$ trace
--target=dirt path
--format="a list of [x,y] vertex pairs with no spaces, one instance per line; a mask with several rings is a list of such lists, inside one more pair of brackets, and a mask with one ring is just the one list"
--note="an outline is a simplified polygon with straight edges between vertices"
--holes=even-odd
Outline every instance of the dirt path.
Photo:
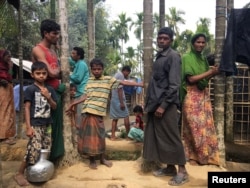
[[[93,170],[89,169],[88,165],[88,161],[84,161],[80,163],[65,169],[57,170],[55,175],[53,179],[43,184],[33,184],[27,187],[60,188],[67,188],[71,187],[76,188],[139,188],[148,188],[171,187],[167,183],[171,177],[155,177],[150,173],[141,173],[140,168],[141,161],[139,160],[135,161],[113,161],[113,167],[109,168],[102,165],[99,165],[97,170]],[[196,187],[203,188],[207,187],[207,171],[223,171],[227,170],[214,166],[192,166],[186,165],[190,175],[190,181],[181,187],[191,188],[192,187]],[[3,162],[3,176],[4,188],[15,188],[19,187],[13,179],[14,174],[21,162],[14,161],[16,162]]]

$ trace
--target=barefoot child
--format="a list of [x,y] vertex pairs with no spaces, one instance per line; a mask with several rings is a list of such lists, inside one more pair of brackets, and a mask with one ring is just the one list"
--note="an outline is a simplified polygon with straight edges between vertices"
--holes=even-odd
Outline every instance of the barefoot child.
[[26,130],[26,134],[29,138],[27,146],[26,153],[18,171],[14,178],[19,186],[27,186],[30,184],[26,179],[24,174],[25,170],[28,165],[34,165],[38,161],[41,149],[50,149],[51,145],[51,125],[52,121],[51,114],[51,109],[55,109],[57,104],[56,105],[57,97],[55,92],[52,87],[48,86],[44,83],[47,78],[48,74],[48,69],[46,64],[42,62],[34,62],[31,67],[31,77],[35,80],[33,84],[26,89],[24,93],[25,113]]
[[103,62],[99,59],[93,59],[90,63],[91,71],[92,75],[89,79],[82,97],[70,104],[69,108],[65,111],[69,115],[73,107],[83,101],[82,116],[82,123],[78,129],[78,150],[79,154],[85,154],[89,156],[89,167],[92,169],[97,169],[97,165],[95,159],[96,156],[100,156],[100,163],[108,167],[112,167],[112,162],[105,159],[104,155],[106,147],[105,140],[105,129],[103,119],[104,116],[106,116],[107,104],[110,93],[113,88],[118,88],[119,84],[133,86],[138,86],[142,88],[143,84],[134,82],[117,80],[113,77],[103,75],[104,66]]

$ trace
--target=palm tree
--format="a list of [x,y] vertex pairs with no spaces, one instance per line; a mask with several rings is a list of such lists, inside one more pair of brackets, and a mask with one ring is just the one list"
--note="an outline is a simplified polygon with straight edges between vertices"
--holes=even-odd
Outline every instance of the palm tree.
[[[225,88],[225,78],[224,74],[221,74],[214,77],[214,114],[215,126],[217,131],[219,144],[221,166],[225,166],[225,155],[224,134],[224,104],[225,98],[224,100]],[[216,0],[216,23],[215,27],[216,31],[216,35],[215,42],[216,40],[215,52],[215,65],[219,65],[225,37],[226,16],[220,16],[223,15],[221,14],[226,15],[226,11],[224,7],[227,7],[227,0]]]
[[110,30],[108,34],[108,38],[107,39],[108,43],[110,43],[113,48],[118,50],[119,49],[122,47],[119,45],[119,40],[118,31],[117,31],[115,26],[113,22],[110,27]]
[[88,59],[90,60],[94,58],[95,56],[95,25],[94,8],[94,4],[93,0],[87,0],[87,11],[88,27]]
[[[153,9],[153,4],[152,0],[144,0],[143,3],[144,20],[143,21],[143,52],[144,72],[144,90],[147,91],[150,79],[152,74],[153,56],[153,45],[152,47],[153,41],[152,39],[153,35]],[[141,170],[145,172],[151,171],[154,165],[154,163],[144,160],[143,161],[141,167],[142,168]],[[144,98],[145,100],[145,95]]]
[[158,13],[154,13],[153,16],[153,29],[154,33],[158,31],[160,28],[160,17]]
[[128,29],[129,27],[128,26],[131,21],[132,21],[130,17],[126,17],[126,13],[120,13],[122,14],[118,15],[119,20],[115,20],[114,23],[116,32],[118,35],[122,43],[121,46],[121,53],[123,57],[123,61],[124,63],[123,49],[124,43],[125,43],[129,40]]
[[115,50],[111,50],[111,52],[109,52],[106,58],[107,60],[107,64],[105,66],[104,74],[107,75],[114,75],[117,71],[119,68],[119,64],[121,64],[121,57],[117,50],[113,49]]
[[55,20],[56,18],[56,5],[55,0],[50,0],[50,10],[51,14],[50,12],[50,18]]
[[[232,75],[226,77],[226,84],[225,107],[226,108],[225,111],[226,111],[225,116],[225,137],[226,141],[231,142],[233,142],[233,82],[234,80]],[[227,7],[228,7],[227,11],[228,11],[227,15],[230,15],[230,12],[233,7],[234,9],[234,0],[227,0]]]
[[[70,103],[69,88],[69,70],[68,57],[69,53],[68,40],[68,22],[66,0],[60,0],[58,5],[59,9],[59,22],[61,26],[61,36],[62,40],[61,49],[61,54],[60,61],[61,59],[62,78],[62,82],[66,84],[66,92],[64,93],[63,102],[63,110],[64,112],[67,108],[69,103]],[[63,157],[59,162],[59,167],[71,166],[72,165],[76,163],[80,160],[77,152],[73,147],[73,145],[71,141],[71,127],[70,120],[68,116],[63,116],[63,134],[64,138],[65,152]]]
[[19,0],[19,4],[18,17],[18,28],[19,32],[18,41],[18,48],[19,66],[19,76],[20,92],[19,90],[20,99],[19,104],[20,102],[20,110],[19,112],[21,115],[19,115],[19,123],[17,131],[17,137],[21,139],[22,129],[23,115],[22,114],[24,113],[24,107],[23,109],[24,104],[23,103],[24,99],[23,88],[23,45],[22,28],[22,9],[23,8],[19,8],[22,7],[22,6]]
[[142,40],[141,42],[142,38],[142,34],[143,18],[143,13],[136,13],[137,19],[136,21],[131,21],[130,29],[133,27],[135,27],[134,33],[136,38],[139,40],[139,41],[141,45]]
[[176,38],[180,37],[179,36],[179,31],[178,24],[185,24],[185,20],[180,16],[185,15],[185,12],[180,10],[177,11],[175,7],[170,7],[172,8],[169,8],[170,15],[167,14],[166,16],[166,20],[168,24],[169,27],[172,28],[172,29],[175,33],[176,34]]
[[[211,20],[208,18],[199,18],[199,20],[197,22],[197,27],[196,32],[203,33],[208,37],[211,37],[208,35],[210,35],[209,31],[209,27],[211,23]],[[208,42],[210,39],[211,38],[207,38]]]
[[133,20],[130,26],[130,30],[134,25],[135,27],[134,33],[136,37],[139,41],[139,46],[138,44],[136,51],[137,49],[137,59],[139,66],[139,71],[141,74],[142,70],[141,71],[142,63],[142,52],[141,54],[142,50],[142,35],[143,19],[143,13],[136,13],[137,17],[137,19],[134,23]]
[[130,66],[132,70],[131,72],[131,76],[135,76],[139,71],[137,70],[138,66],[138,63],[135,58],[136,54],[134,49],[132,48],[134,47],[127,47],[127,52],[125,54],[125,64]]
[[177,38],[176,40],[174,40],[178,42],[173,44],[178,46],[173,46],[173,48],[177,50],[181,55],[189,51],[190,51],[191,45],[190,46],[191,40],[191,36],[192,38],[193,32],[190,30],[186,30],[182,32],[179,37],[177,41]]
[[145,86],[144,88],[146,92],[148,85],[152,73],[153,57],[153,48],[152,44],[153,42],[152,38],[153,34],[153,19],[152,10],[153,4],[152,0],[144,0],[143,5],[144,14],[143,25],[143,53],[144,71],[144,80]]
[[159,8],[160,22],[159,21],[160,25],[160,28],[159,29],[165,26],[165,0],[159,0]]

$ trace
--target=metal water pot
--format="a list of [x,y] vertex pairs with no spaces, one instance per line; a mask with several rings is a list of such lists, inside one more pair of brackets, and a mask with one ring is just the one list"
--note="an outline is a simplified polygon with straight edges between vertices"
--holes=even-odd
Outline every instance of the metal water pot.
[[40,157],[37,163],[33,165],[27,167],[26,172],[27,180],[31,182],[45,182],[51,179],[54,173],[54,164],[48,160],[47,159],[50,152],[50,150],[42,149],[41,152]]

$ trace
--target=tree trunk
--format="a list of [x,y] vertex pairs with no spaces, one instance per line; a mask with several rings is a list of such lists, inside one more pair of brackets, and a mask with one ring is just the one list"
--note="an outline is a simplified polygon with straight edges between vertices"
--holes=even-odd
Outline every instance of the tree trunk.
[[56,11],[55,0],[50,0],[50,7],[51,11],[50,9],[51,14],[50,15],[51,19],[56,20]]
[[[61,63],[62,77],[62,81],[66,86],[66,90],[63,96],[63,112],[65,112],[69,103],[70,103],[69,81],[69,75],[70,71],[68,61],[69,52],[68,41],[68,22],[66,0],[60,0],[59,3],[59,21],[61,28],[61,37],[62,41],[61,48],[61,58],[60,56]],[[71,165],[75,164],[80,161],[79,155],[78,154],[76,150],[73,146],[73,145],[71,137],[72,136],[70,119],[67,115],[63,115],[63,133],[64,137],[65,153],[63,157],[59,162],[59,167],[71,166]]]
[[[225,121],[225,129],[226,129],[225,133],[225,137],[226,141],[231,142],[233,142],[233,107],[233,76],[231,75],[226,77],[226,93],[225,98],[226,96],[225,105],[225,109],[226,107],[225,113],[226,111],[225,116],[226,120]],[[234,8],[234,0],[227,0],[227,15],[228,19],[232,8]]]
[[159,6],[159,10],[160,16],[159,14],[160,23],[159,27],[161,27],[157,29],[159,29],[165,26],[165,0],[158,0],[160,1]]
[[87,11],[88,27],[88,62],[87,60],[88,64],[95,56],[95,25],[94,8],[94,4],[93,0],[87,0]]
[[[220,157],[220,164],[225,167],[225,154],[224,133],[224,128],[225,124],[224,121],[224,117],[225,87],[225,76],[222,72],[220,75],[215,76],[214,83],[214,117],[215,125],[217,132],[219,145]],[[216,28],[215,36],[216,34],[215,40],[216,44],[215,49],[215,64],[219,66],[220,61],[223,47],[225,38],[225,34],[226,14],[226,6],[227,0],[216,0],[216,21],[215,30]]]
[[[143,52],[144,72],[144,102],[145,100],[145,95],[147,92],[149,81],[151,78],[152,73],[153,57],[153,45],[152,47],[153,41],[153,4],[152,0],[144,0],[143,3],[143,10],[144,14],[143,21]],[[144,160],[142,161],[141,170],[144,172],[148,172],[152,170],[155,166],[155,164],[156,163]],[[145,113],[145,118],[147,118],[146,115]]]
[[22,39],[22,5],[20,0],[20,7],[18,13],[18,28],[19,32],[18,43],[18,47],[19,65],[19,81],[20,85],[19,92],[20,97],[19,101],[20,109],[19,113],[17,131],[17,138],[21,138],[22,136],[23,121],[24,117],[23,115],[24,113],[24,101],[23,84],[23,56]]
[[144,88],[146,92],[148,87],[148,86],[150,78],[151,78],[152,71],[153,55],[153,45],[152,47],[153,41],[153,12],[152,14],[153,5],[152,0],[144,0],[143,9],[144,14],[143,29],[143,53],[144,71]]

